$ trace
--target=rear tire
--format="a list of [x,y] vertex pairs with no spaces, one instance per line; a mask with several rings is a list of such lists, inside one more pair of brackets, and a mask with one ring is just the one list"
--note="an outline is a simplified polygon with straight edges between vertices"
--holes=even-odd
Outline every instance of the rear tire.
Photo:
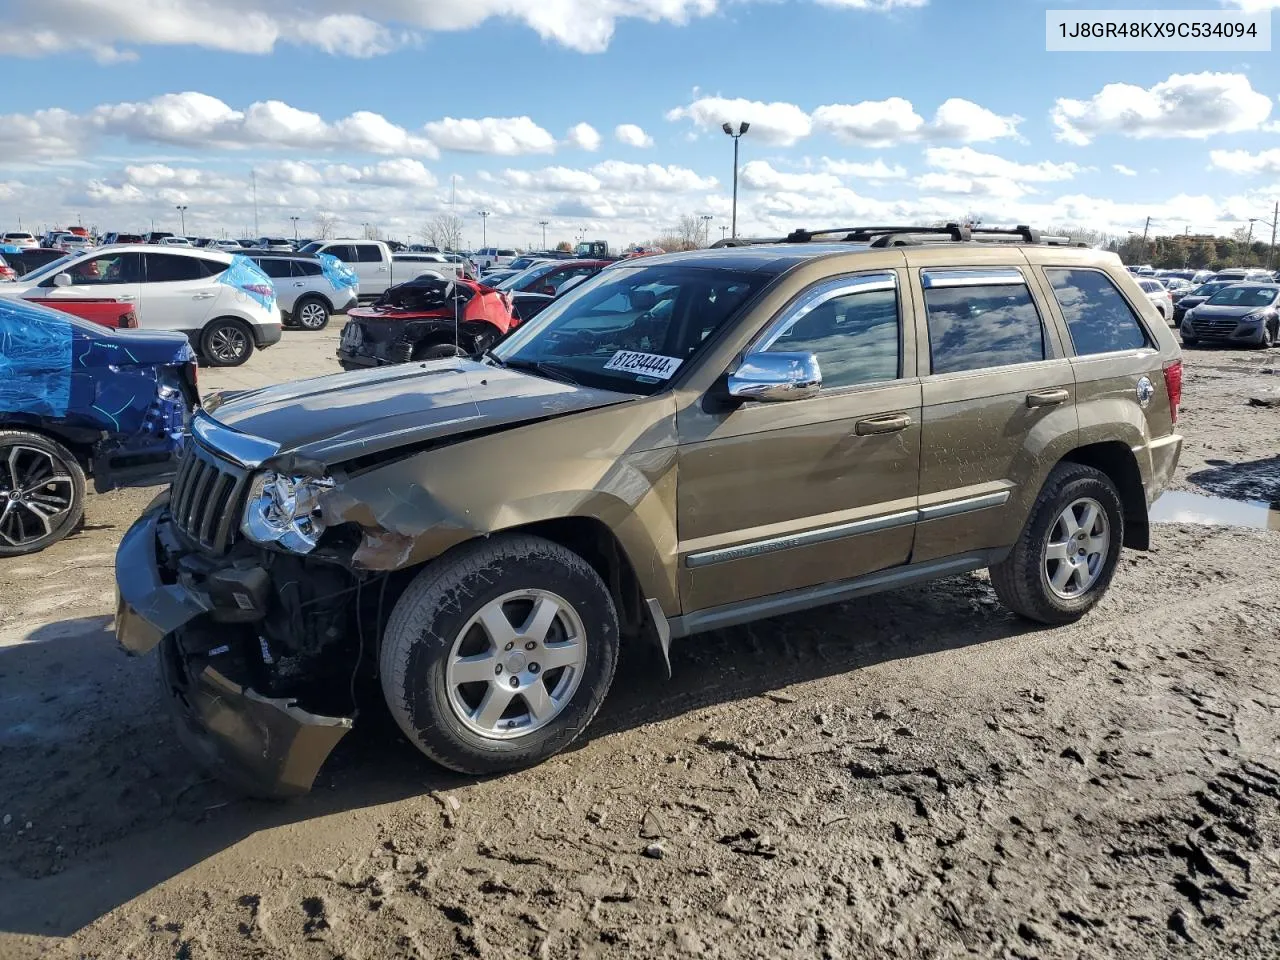
[[412,361],[427,361],[448,358],[467,357],[471,355],[463,348],[451,343],[437,344],[420,346],[413,351]]
[[236,318],[218,318],[207,324],[202,332],[200,340],[200,353],[210,367],[234,367],[244,364],[252,354],[254,349],[253,334],[248,324]]
[[582,733],[597,711],[613,679],[620,645],[617,615],[611,595],[596,571],[577,554],[546,539],[525,535],[508,535],[467,543],[428,565],[402,594],[388,622],[380,651],[381,684],[388,706],[404,734],[428,757],[451,770],[473,775],[494,774],[537,764],[566,748]]
[[303,298],[296,303],[292,314],[293,322],[302,329],[313,332],[323,330],[329,323],[331,316],[331,309],[321,298],[312,296]]
[[[41,551],[75,531],[83,519],[86,482],[83,470],[73,454],[61,444],[41,434],[22,430],[0,430],[0,557],[24,556]],[[19,497],[10,496],[14,490],[19,491]]]
[[1124,539],[1124,517],[1119,493],[1109,477],[1092,467],[1064,462],[1053,469],[1034,505],[1023,531],[1007,558],[990,568],[991,581],[1000,600],[1018,615],[1042,624],[1061,625],[1077,621],[1096,605],[1105,594],[1113,578]]

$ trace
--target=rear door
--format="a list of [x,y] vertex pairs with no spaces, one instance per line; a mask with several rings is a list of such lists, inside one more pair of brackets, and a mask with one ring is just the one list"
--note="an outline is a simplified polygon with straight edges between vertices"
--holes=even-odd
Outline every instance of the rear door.
[[376,243],[352,243],[354,258],[353,266],[358,277],[361,293],[378,294],[384,292],[393,282],[390,262],[382,246]]
[[266,275],[271,278],[276,292],[279,308],[286,312],[291,312],[303,286],[301,279],[295,279],[291,260],[271,257],[253,258]]
[[217,276],[226,269],[226,265],[210,260],[208,269],[202,257],[166,252],[146,252],[144,256],[144,277],[138,314],[140,327],[179,330],[190,335],[200,331],[208,318],[223,287],[219,284]]
[[1015,253],[1007,263],[963,269],[927,267],[910,271],[924,314],[919,333],[923,397],[923,420],[920,485],[920,515],[912,561],[925,561],[1014,544],[1051,467],[1076,445],[1078,433],[1075,380],[1070,362],[1034,288],[1027,283],[1030,269],[1021,255]]

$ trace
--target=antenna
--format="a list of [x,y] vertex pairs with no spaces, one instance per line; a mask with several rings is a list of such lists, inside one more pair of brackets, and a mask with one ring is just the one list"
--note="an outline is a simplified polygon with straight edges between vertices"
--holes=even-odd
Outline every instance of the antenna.
[[256,189],[256,169],[251,168],[252,195],[254,214],[254,234],[255,238],[260,235],[259,219]]

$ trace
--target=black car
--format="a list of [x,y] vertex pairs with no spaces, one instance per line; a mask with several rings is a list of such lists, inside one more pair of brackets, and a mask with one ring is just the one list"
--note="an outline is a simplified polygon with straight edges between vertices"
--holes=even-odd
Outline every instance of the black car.
[[1215,280],[1202,284],[1176,301],[1174,307],[1174,313],[1173,322],[1175,326],[1180,324],[1186,312],[1194,307],[1201,305],[1221,290],[1232,285],[1237,282],[1232,280],[1220,281]]
[[1192,347],[1202,340],[1226,341],[1265,348],[1280,342],[1280,284],[1257,284],[1235,283],[1215,294],[1205,302],[1189,311],[1184,317],[1180,327],[1183,344]]

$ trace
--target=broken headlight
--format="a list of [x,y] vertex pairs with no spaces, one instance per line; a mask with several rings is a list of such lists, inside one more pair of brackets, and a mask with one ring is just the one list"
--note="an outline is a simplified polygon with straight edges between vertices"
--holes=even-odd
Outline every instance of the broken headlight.
[[334,486],[334,480],[280,474],[274,471],[265,471],[256,477],[250,488],[241,528],[246,537],[258,544],[275,544],[292,552],[305,554],[314,549],[325,528],[320,518],[319,497]]

